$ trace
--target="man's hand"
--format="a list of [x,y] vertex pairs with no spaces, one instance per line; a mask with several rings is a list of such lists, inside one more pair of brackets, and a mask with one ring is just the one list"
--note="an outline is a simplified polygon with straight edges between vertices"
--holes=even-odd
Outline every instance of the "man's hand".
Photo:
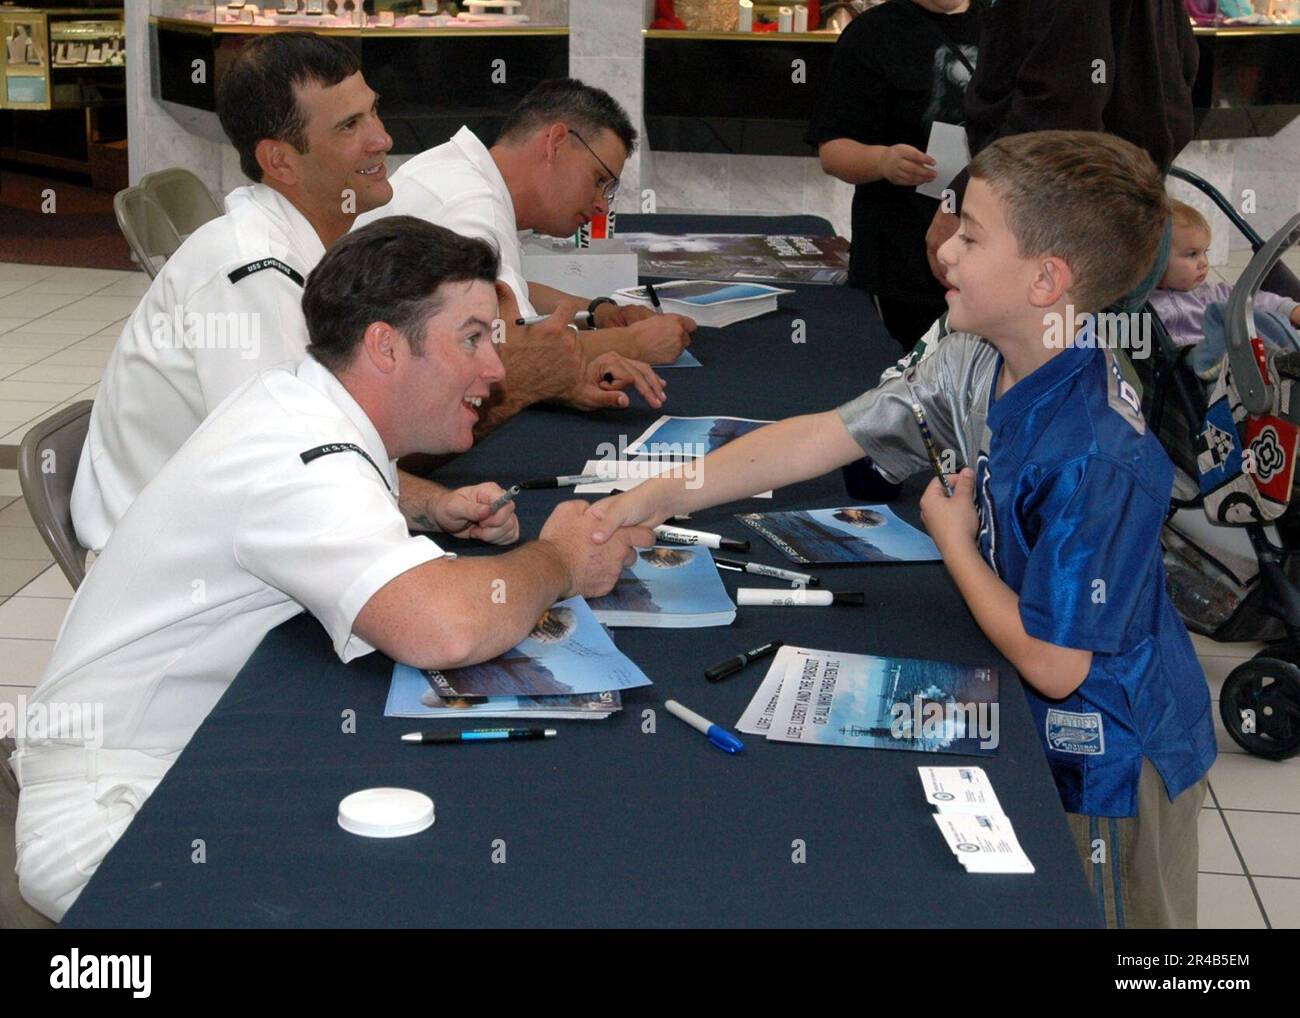
[[583,381],[586,362],[577,332],[570,325],[577,303],[563,301],[545,321],[532,326],[515,326],[515,322],[520,316],[518,304],[509,286],[498,281],[497,288],[501,315],[505,328],[505,341],[497,348],[506,370],[505,389],[521,407],[537,401],[563,397]]
[[652,531],[644,527],[624,528],[614,532],[604,543],[597,545],[590,536],[599,521],[587,512],[587,503],[581,500],[569,500],[557,506],[542,529],[537,543],[551,546],[569,572],[569,585],[563,596],[600,597],[612,590],[622,570],[636,561],[636,548],[653,546],[655,540]]
[[901,186],[914,186],[934,180],[937,174],[933,168],[937,161],[932,157],[910,145],[897,144],[886,149],[880,161],[880,169],[883,177],[891,183]]
[[585,365],[577,382],[562,398],[565,404],[581,410],[592,410],[604,408],[626,408],[630,401],[624,390],[632,385],[652,408],[659,409],[666,400],[664,380],[643,362],[631,360],[613,352],[607,352],[590,359]]
[[947,476],[954,493],[950,498],[944,492],[938,478],[932,480],[922,497],[920,505],[923,522],[940,552],[946,559],[951,548],[975,543],[978,532],[978,515],[974,501],[974,472],[967,466],[959,474]]
[[684,348],[690,345],[692,332],[697,328],[696,321],[684,315],[650,313],[633,324],[628,330],[629,336],[635,341],[637,357],[651,364],[669,364],[676,360]]
[[459,538],[472,539],[500,545],[511,544],[519,539],[519,526],[513,502],[508,502],[494,513],[489,513],[490,504],[504,492],[499,485],[489,482],[448,491],[433,507],[434,521],[442,532]]
[[925,236],[927,257],[933,276],[943,285],[948,286],[945,269],[939,261],[937,255],[939,248],[951,238],[958,230],[960,221],[958,216],[950,212],[946,212],[941,204]]
[[625,305],[602,303],[597,307],[592,325],[596,328],[618,328],[627,327],[647,318],[655,316],[655,312],[649,308],[634,304]]

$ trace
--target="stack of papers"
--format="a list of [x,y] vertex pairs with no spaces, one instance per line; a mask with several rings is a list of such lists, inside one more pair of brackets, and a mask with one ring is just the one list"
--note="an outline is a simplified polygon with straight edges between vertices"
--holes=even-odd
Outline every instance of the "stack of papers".
[[932,815],[953,854],[967,871],[973,873],[1034,873],[1035,869],[1019,843],[1010,820],[1003,812],[986,774],[982,767],[918,767],[928,802],[938,810]]
[[[779,296],[794,291],[756,283],[721,282],[708,280],[679,280],[655,285],[654,289],[660,300],[663,311],[689,316],[703,327],[723,327],[776,310]],[[616,290],[613,296],[621,303],[632,303],[652,307],[653,303],[645,287],[629,287]]]
[[[582,598],[573,598],[557,603],[547,610],[527,637],[514,648],[495,659],[477,665],[440,671],[422,671],[400,664],[395,667],[385,716],[415,716],[409,713],[423,706],[432,709],[481,707],[485,699],[500,701],[490,706],[508,711],[528,711],[530,716],[542,716],[533,710],[540,699],[542,709],[597,713],[604,716],[622,705],[609,694],[651,684],[642,671],[615,647],[611,639]],[[434,696],[428,698],[416,678],[421,679]]]
[[634,565],[624,570],[611,594],[590,601],[589,605],[598,620],[611,627],[693,628],[730,625],[735,619],[736,609],[726,592],[711,555],[705,549],[670,545],[662,545],[640,551]]
[[998,678],[996,669],[903,658],[885,658],[784,646],[777,653],[767,675],[736,726],[741,733],[763,735],[773,741],[926,752],[992,755],[998,744]]

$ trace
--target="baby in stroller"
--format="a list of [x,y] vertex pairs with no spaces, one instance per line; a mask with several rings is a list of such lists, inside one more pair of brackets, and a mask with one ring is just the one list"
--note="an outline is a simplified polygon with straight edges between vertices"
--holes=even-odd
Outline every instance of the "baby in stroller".
[[[1173,342],[1180,347],[1192,346],[1188,361],[1198,376],[1207,381],[1217,378],[1219,365],[1225,351],[1224,309],[1232,291],[1232,285],[1224,282],[1206,282],[1209,266],[1207,255],[1211,234],[1207,221],[1195,208],[1180,201],[1172,201],[1174,221],[1173,239],[1167,270],[1148,300]],[[1289,350],[1300,350],[1300,304],[1286,297],[1261,290],[1254,295],[1253,302],[1258,336],[1268,345]]]

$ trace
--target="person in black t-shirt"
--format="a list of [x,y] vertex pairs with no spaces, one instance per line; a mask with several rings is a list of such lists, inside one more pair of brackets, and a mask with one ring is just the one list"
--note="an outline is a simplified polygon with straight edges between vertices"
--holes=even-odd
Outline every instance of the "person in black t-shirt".
[[964,91],[976,63],[979,34],[979,4],[968,0],[891,0],[860,15],[844,31],[836,45],[828,84],[806,140],[817,147],[823,170],[856,186],[853,203],[849,284],[873,293],[885,327],[907,352],[946,309],[943,287],[932,277],[926,257],[925,235],[940,201],[915,192],[915,185],[934,179],[933,160],[925,154],[933,121],[964,123]]

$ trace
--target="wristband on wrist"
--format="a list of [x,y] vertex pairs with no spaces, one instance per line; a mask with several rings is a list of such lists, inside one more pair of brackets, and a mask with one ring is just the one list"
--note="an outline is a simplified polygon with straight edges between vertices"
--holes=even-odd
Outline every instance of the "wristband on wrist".
[[587,309],[591,317],[591,327],[596,328],[595,316],[597,308],[603,304],[609,304],[617,306],[617,303],[611,298],[607,296],[600,296],[593,299],[589,304]]

